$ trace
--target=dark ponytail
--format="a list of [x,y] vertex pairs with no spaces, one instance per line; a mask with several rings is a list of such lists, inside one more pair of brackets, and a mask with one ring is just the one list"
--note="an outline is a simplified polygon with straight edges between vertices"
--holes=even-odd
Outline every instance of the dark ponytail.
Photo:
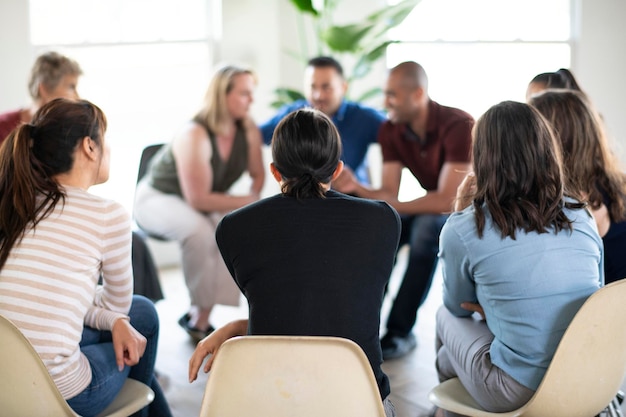
[[531,83],[543,84],[546,89],[565,89],[578,91],[582,92],[582,91],[573,74],[569,69],[562,68],[557,71],[544,73],[539,74],[532,79]]
[[106,128],[106,118],[98,107],[86,101],[73,101],[65,99],[56,99],[43,106],[35,115],[31,124],[24,124],[15,129],[3,143],[0,148],[0,269],[3,267],[14,244],[19,241],[27,229],[36,226],[38,222],[50,214],[58,202],[64,199],[63,192],[54,176],[70,171],[73,165],[74,152],[77,146],[84,137],[89,136],[98,146],[102,146],[102,135]]
[[301,109],[293,112],[284,117],[275,129],[272,141],[272,152],[274,164],[283,179],[282,191],[285,195],[298,198],[325,198],[325,191],[323,184],[329,184],[340,161],[342,146],[338,131],[331,120],[321,112],[313,109]]

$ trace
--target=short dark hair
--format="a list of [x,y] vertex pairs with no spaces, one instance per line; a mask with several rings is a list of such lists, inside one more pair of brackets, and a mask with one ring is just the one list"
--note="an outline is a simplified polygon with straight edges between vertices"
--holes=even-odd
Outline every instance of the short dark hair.
[[298,198],[325,198],[325,191],[322,185],[329,183],[340,161],[342,150],[342,146],[339,134],[333,123],[325,114],[320,111],[308,108],[304,108],[290,113],[282,119],[275,129],[272,141],[272,154],[274,165],[283,178],[282,191],[285,195]]
[[319,56],[310,59],[307,64],[307,66],[318,68],[325,68],[330,67],[334,68],[341,77],[343,77],[344,73],[343,69],[341,65],[338,61],[331,57],[327,56]]

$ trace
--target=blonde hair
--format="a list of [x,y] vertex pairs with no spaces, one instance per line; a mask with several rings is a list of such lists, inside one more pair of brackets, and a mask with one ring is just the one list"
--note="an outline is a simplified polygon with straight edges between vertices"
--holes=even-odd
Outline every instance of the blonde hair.
[[56,52],[48,52],[39,56],[35,62],[31,71],[28,87],[31,96],[35,101],[41,98],[38,86],[42,85],[49,91],[57,87],[63,78],[68,75],[77,76],[82,75],[82,70],[77,62],[67,57]]
[[247,68],[230,65],[226,65],[218,69],[211,80],[205,96],[203,106],[194,119],[205,125],[212,133],[218,134],[222,134],[229,117],[226,101],[226,97],[232,89],[234,85],[234,80],[237,76],[247,74],[256,79],[254,72]]

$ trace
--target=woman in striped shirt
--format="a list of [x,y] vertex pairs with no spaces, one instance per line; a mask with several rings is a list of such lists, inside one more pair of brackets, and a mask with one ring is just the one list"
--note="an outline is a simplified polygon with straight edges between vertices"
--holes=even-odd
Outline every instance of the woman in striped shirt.
[[172,416],[154,374],[159,325],[155,307],[146,298],[132,295],[131,238],[129,216],[119,204],[87,193],[89,186],[107,181],[109,173],[109,153],[104,138],[106,119],[101,110],[89,102],[58,99],[43,106],[35,115],[31,124],[23,124],[11,133],[0,149],[0,313],[12,321],[29,340],[42,359],[62,395],[76,412],[83,416],[97,415],[113,400],[128,376],[150,386],[155,392],[155,402],[141,411],[143,415]]

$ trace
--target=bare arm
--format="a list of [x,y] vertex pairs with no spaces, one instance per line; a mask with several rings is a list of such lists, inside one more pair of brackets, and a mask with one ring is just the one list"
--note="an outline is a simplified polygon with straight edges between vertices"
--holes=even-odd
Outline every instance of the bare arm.
[[184,198],[194,209],[205,212],[220,211],[232,211],[256,200],[257,196],[233,196],[223,193],[212,192],[213,173],[209,162],[211,157],[212,151],[206,131],[199,125],[191,122],[173,142],[173,151],[176,162],[178,176],[182,192]]
[[339,191],[345,193],[354,194],[363,198],[382,200],[389,202],[397,201],[402,171],[403,167],[401,163],[397,162],[384,162],[382,168],[382,181],[380,189],[375,189],[363,184],[359,183],[354,174],[349,168],[345,167],[340,176],[333,182],[332,186]]
[[198,372],[205,358],[209,355],[212,355],[207,361],[203,369],[205,373],[209,372],[215,357],[219,349],[224,342],[233,337],[247,334],[248,320],[244,319],[231,322],[216,330],[208,336],[199,342],[189,361],[189,369],[188,374],[190,383],[196,380]]
[[432,191],[427,192],[425,196],[406,202],[389,203],[400,213],[407,214],[436,213],[444,213],[452,211],[457,190],[462,181],[470,169],[470,163],[455,163],[447,162],[443,164],[439,178],[437,189]]
[[252,179],[251,194],[259,195],[263,187],[265,176],[265,170],[263,165],[262,148],[262,138],[260,130],[253,121],[249,119],[246,122],[246,132],[248,144],[248,170],[249,174]]

